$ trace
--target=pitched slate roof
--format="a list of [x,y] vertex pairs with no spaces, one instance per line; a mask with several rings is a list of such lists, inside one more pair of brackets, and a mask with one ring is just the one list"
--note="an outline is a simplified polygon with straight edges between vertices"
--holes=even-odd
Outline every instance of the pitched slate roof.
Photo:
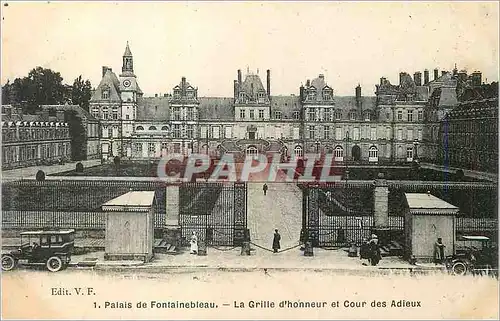
[[441,89],[441,93],[438,106],[442,107],[449,106],[454,106],[458,104],[458,102],[455,88],[444,87],[442,88]]
[[88,112],[88,111],[84,110],[81,106],[77,105],[72,105],[66,104],[64,105],[41,105],[39,106],[43,109],[54,109],[57,111],[63,111],[70,110],[74,111],[82,118],[86,118],[89,120],[95,120],[97,119]]
[[271,96],[271,110],[273,114],[271,118],[274,118],[274,111],[282,111],[282,119],[293,119],[293,111],[301,111],[300,96],[291,95],[289,96]]
[[[94,92],[90,101],[111,101],[122,102],[119,94],[119,89],[120,83],[115,73],[108,69],[102,78],[98,86]],[[109,99],[102,99],[102,91],[105,89],[109,89],[110,94],[109,95]]]
[[255,74],[248,74],[243,82],[241,86],[241,90],[245,92],[249,97],[256,97],[257,92],[266,91],[263,85],[259,76]]
[[127,42],[124,54],[122,55],[125,56],[132,56],[131,49],[130,51],[128,40]]
[[234,120],[234,109],[233,98],[221,97],[199,97],[198,100],[200,103],[198,108],[199,112],[199,120],[211,120],[215,119],[226,120]]
[[[340,109],[347,110],[356,109],[356,97],[354,96],[334,96],[335,107],[336,109]],[[374,96],[363,96],[361,97],[362,109],[365,110],[370,109],[374,109],[376,106],[376,97]]]
[[138,97],[137,102],[137,120],[151,120],[160,121],[169,119],[169,103],[170,97]]

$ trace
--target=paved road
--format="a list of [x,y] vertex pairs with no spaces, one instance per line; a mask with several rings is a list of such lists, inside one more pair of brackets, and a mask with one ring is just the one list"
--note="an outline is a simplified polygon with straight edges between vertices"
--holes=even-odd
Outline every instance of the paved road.
[[269,188],[266,196],[263,195],[263,183],[254,183],[250,182],[248,185],[248,226],[250,230],[252,242],[268,248],[272,247],[274,229],[278,229],[281,236],[281,248],[284,249],[299,244],[301,224],[302,198],[300,190],[295,184],[273,183],[268,183]]

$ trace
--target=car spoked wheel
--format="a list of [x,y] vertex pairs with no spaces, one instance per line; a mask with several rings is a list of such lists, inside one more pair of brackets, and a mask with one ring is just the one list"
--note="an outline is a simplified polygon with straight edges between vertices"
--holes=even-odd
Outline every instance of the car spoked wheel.
[[10,255],[4,255],[3,257],[2,255],[2,260],[1,262],[2,266],[1,267],[3,271],[9,271],[15,268],[16,264],[16,260]]
[[465,275],[467,271],[467,266],[462,262],[457,262],[453,264],[452,268],[453,274],[458,275]]
[[63,265],[62,261],[59,257],[55,256],[48,258],[46,266],[49,271],[54,272],[60,271],[63,267]]

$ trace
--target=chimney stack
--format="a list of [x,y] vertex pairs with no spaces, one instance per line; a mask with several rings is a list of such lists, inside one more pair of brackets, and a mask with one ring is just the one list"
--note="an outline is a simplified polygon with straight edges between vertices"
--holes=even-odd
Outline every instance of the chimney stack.
[[238,75],[238,79],[237,79],[239,84],[241,85],[242,81],[242,78],[241,71],[239,68],[237,73]]
[[437,79],[439,76],[439,71],[436,67],[436,69],[434,69],[434,80],[438,80]]
[[447,72],[446,71],[442,71],[441,74],[443,77]]
[[238,88],[238,80],[234,80],[234,99],[237,99],[239,95]]
[[102,76],[103,78],[105,74],[108,69],[108,67],[106,66],[102,66]]
[[356,102],[356,106],[359,110],[361,107],[361,87],[359,83],[358,85],[355,89]]
[[306,87],[310,87],[310,80],[307,80],[306,83]]
[[414,73],[414,81],[416,85],[416,86],[420,86],[422,85],[421,72],[418,71]]
[[271,82],[270,81],[270,71],[268,68],[267,73],[267,93],[269,97],[271,96],[270,89]]
[[426,69],[424,71],[424,85],[427,85],[429,82],[429,71],[430,70]]
[[359,83],[358,85],[355,89],[355,93],[357,101],[359,99],[361,99],[361,87]]
[[304,99],[304,87],[302,84],[300,87],[300,93],[299,91],[300,98],[301,103]]
[[184,77],[182,77],[181,84],[181,88],[182,96],[185,96],[186,92],[186,78]]
[[402,85],[403,79],[403,78],[405,74],[404,72],[400,72],[399,77],[399,85]]

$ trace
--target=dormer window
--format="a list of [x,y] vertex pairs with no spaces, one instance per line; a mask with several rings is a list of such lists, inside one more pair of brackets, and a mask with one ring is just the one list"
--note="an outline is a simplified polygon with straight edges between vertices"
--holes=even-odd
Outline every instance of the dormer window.
[[258,95],[258,102],[263,103],[261,102],[265,102],[265,92],[259,92]]
[[178,89],[174,89],[174,99],[179,99],[181,95],[181,91]]
[[245,102],[246,101],[245,97],[245,93],[244,92],[240,92],[239,95],[239,99],[241,102]]
[[282,112],[280,111],[275,111],[275,119],[279,119],[278,120],[282,119]]
[[351,111],[349,114],[350,121],[351,120],[356,120],[357,116],[357,115],[356,111]]
[[192,90],[188,90],[187,93],[187,98],[191,99],[194,98],[194,91]]
[[364,114],[364,120],[367,121],[371,121],[371,113],[370,111],[366,111]]
[[332,91],[329,89],[324,89],[323,92],[323,100],[327,100],[328,101],[332,99]]
[[307,96],[307,100],[316,100],[316,90],[314,89],[309,89]]
[[109,88],[106,87],[102,89],[101,96],[102,99],[109,99],[110,95],[110,91]]

